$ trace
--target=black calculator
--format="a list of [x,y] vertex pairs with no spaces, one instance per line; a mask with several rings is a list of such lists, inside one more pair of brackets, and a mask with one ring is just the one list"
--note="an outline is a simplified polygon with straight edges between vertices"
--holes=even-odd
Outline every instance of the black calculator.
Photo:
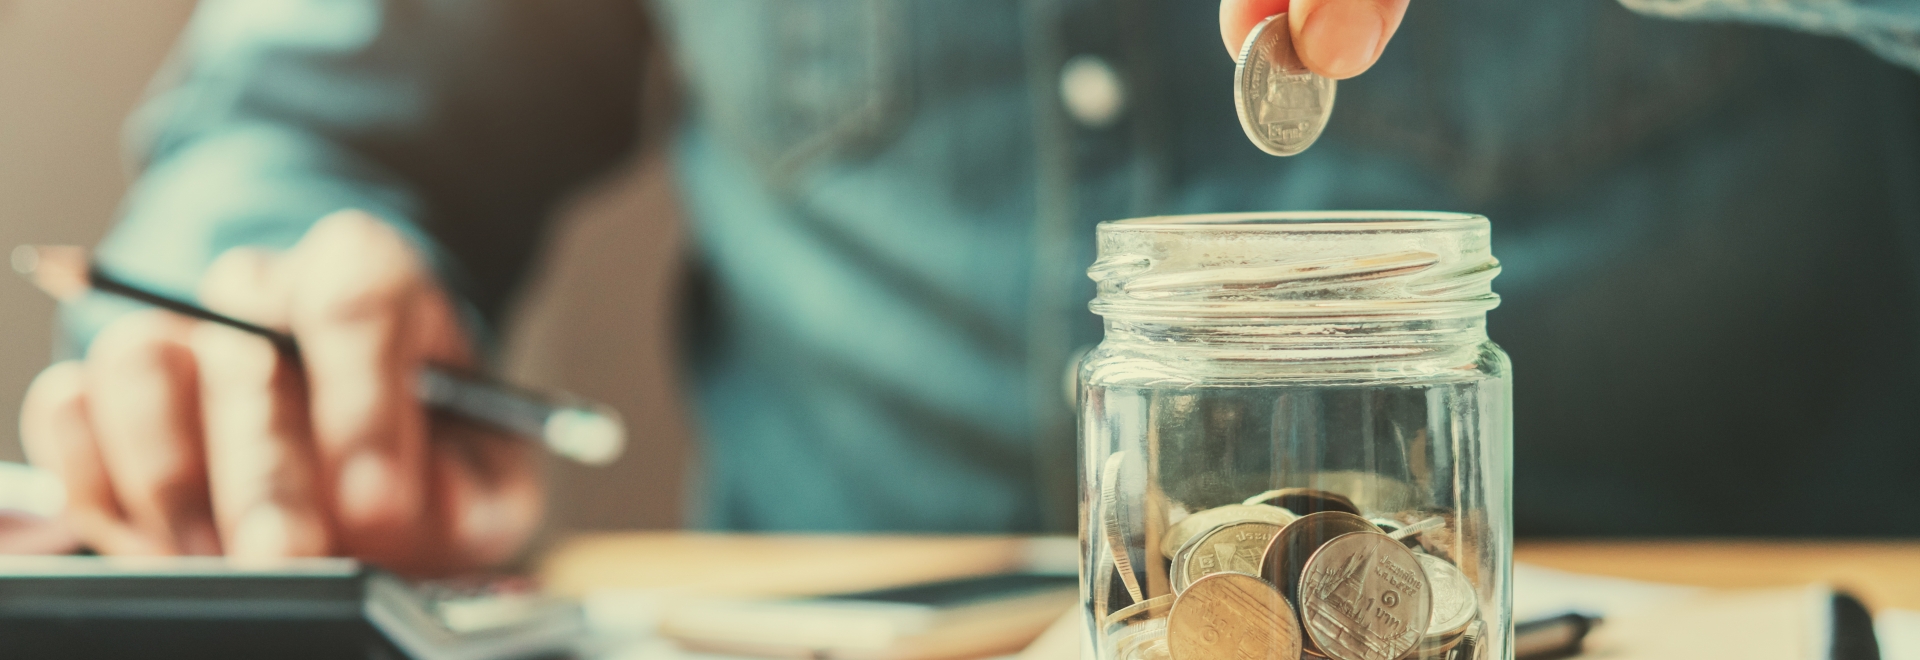
[[303,559],[262,567],[237,566],[219,558],[0,557],[0,658],[290,658],[340,660],[494,660],[579,658],[588,632],[578,604],[543,596],[524,581],[497,579],[415,584],[348,559]]

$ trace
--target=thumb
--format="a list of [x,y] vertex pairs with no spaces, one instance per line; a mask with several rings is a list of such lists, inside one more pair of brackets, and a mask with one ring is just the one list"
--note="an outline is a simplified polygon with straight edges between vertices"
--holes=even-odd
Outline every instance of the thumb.
[[1269,16],[1286,11],[1296,51],[1302,62],[1315,73],[1331,79],[1344,79],[1359,75],[1373,65],[1401,23],[1411,0],[1223,0],[1220,11],[1222,37],[1229,52],[1237,56],[1242,44],[1254,26]]

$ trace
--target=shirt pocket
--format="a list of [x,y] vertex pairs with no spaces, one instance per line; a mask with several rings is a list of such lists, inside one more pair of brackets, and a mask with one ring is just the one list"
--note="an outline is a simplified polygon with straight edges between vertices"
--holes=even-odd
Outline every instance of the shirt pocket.
[[720,143],[743,154],[778,184],[789,182],[808,169],[829,160],[859,158],[890,140],[909,109],[909,3],[892,0],[658,0],[681,72],[700,115]]

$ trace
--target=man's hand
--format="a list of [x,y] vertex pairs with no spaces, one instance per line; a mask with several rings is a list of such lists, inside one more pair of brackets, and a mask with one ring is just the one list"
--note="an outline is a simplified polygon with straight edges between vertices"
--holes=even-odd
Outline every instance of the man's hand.
[[92,547],[106,554],[221,554],[251,560],[332,554],[363,558],[399,571],[431,575],[507,560],[533,534],[542,508],[535,445],[429,414],[414,395],[416,373],[424,364],[465,365],[472,359],[452,306],[415,251],[392,227],[363,213],[348,210],[322,220],[292,249],[279,255],[242,247],[221,256],[205,276],[199,296],[209,308],[295,335],[304,360],[292,362],[261,337],[155,310],[118,318],[95,338],[85,361],[60,362],[41,373],[28,391],[22,414],[22,437],[31,462],[60,476],[68,489],[68,525]]
[[1221,32],[1228,52],[1237,57],[1243,43],[1254,26],[1269,16],[1287,11],[1296,51],[1305,65],[1319,75],[1334,79],[1345,79],[1361,74],[1373,65],[1398,27],[1410,0],[1222,0],[1220,7]]

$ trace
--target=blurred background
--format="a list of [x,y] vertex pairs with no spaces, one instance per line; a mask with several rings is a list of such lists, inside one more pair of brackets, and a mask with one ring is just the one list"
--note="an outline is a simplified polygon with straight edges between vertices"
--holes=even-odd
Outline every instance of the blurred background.
[[[609,469],[552,464],[551,531],[680,526],[683,474],[690,459],[687,424],[676,393],[671,330],[680,244],[656,237],[680,235],[672,186],[655,149],[647,148],[625,167],[568,204],[545,248],[542,267],[521,296],[505,329],[502,365],[509,378],[533,386],[565,389],[618,407],[634,430],[635,448]],[[92,245],[106,232],[131,176],[122,151],[121,128],[189,17],[195,0],[0,0],[0,201],[0,250],[24,243]],[[0,290],[0,363],[0,460],[22,461],[18,432],[19,402],[33,376],[50,362],[54,302],[22,280],[7,279]],[[650,98],[649,127],[668,122],[670,98]],[[596,288],[591,300],[584,293],[590,283],[620,283]]]

